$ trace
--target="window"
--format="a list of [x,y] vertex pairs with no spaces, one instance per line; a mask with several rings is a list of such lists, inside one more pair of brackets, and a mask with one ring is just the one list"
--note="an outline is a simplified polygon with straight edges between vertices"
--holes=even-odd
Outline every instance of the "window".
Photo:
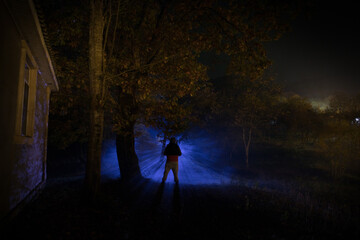
[[21,134],[22,136],[26,136],[26,131],[28,115],[28,110],[29,86],[29,67],[27,63],[25,63],[24,80],[24,87],[23,100],[22,119]]
[[34,130],[35,105],[36,95],[37,69],[37,65],[25,41],[22,41],[22,49],[21,54],[19,76],[18,95],[17,108],[16,127],[15,142],[21,144],[28,143],[32,144],[32,138]]

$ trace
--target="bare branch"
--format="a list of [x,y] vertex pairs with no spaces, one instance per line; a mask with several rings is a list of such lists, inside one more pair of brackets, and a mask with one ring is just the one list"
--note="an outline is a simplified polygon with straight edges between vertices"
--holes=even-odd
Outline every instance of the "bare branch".
[[[121,76],[127,73],[136,71],[148,68],[149,67],[154,66],[158,64],[160,64],[180,56],[178,55],[174,55],[172,56],[166,58],[168,59],[161,59],[161,60],[146,64],[139,67],[135,67],[131,69],[129,69],[113,76],[109,77],[106,78],[108,79],[113,79]],[[186,57],[191,55],[189,54],[187,54],[180,57]]]
[[107,43],[107,39],[108,35],[111,22],[112,14],[112,9],[111,0],[110,0],[109,5],[109,15],[108,20],[106,24],[107,24],[104,40],[103,45],[103,52],[105,52],[106,45]]
[[118,25],[118,21],[120,12],[120,6],[121,0],[118,0],[118,3],[116,15],[115,25],[113,35],[112,43],[111,48],[109,52],[109,59],[111,59],[114,47],[116,36],[117,29]]

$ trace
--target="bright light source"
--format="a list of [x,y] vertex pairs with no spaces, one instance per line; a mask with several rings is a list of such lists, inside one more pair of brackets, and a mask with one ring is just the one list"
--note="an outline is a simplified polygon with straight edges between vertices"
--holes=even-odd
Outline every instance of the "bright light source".
[[[198,137],[183,141],[179,145],[183,154],[179,158],[179,180],[181,184],[189,184],[193,185],[206,184],[228,184],[232,181],[229,172],[226,173],[217,166],[216,162],[221,160],[220,151],[216,142],[204,136],[198,136]],[[139,160],[140,167],[143,177],[148,178],[156,182],[161,182],[165,166],[166,158],[161,158],[161,150],[162,144],[156,136],[155,132],[148,130],[144,135],[136,139],[136,150]],[[102,175],[109,178],[119,178],[120,176],[116,153],[115,141],[113,140],[105,143],[105,151],[102,159]],[[170,183],[174,182],[173,172],[170,172],[166,181]]]

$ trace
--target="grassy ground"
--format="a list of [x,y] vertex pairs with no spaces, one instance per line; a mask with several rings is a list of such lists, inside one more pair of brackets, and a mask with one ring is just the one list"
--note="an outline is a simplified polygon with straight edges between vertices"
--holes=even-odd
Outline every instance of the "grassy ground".
[[20,239],[33,237],[39,239],[205,239],[359,239],[359,179],[352,175],[339,180],[332,179],[326,171],[315,167],[314,162],[317,157],[311,153],[303,151],[297,153],[262,149],[261,154],[253,154],[253,162],[250,170],[240,169],[234,175],[232,185],[189,185],[168,183],[164,185],[145,179],[126,184],[118,180],[109,180],[103,181],[98,199],[90,203],[82,193],[82,177],[50,178],[45,189],[40,197],[26,207],[9,225],[6,230],[2,232],[1,239]]

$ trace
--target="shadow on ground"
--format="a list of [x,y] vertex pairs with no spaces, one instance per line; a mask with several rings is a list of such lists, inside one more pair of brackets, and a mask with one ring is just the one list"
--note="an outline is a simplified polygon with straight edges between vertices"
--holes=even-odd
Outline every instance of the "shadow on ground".
[[341,212],[337,213],[329,211],[327,216],[325,210],[315,205],[304,204],[304,200],[300,198],[295,199],[272,191],[266,191],[238,184],[220,185],[191,185],[167,183],[163,185],[148,179],[144,179],[126,184],[118,179],[110,179],[103,181],[98,199],[94,202],[89,202],[82,193],[83,176],[82,177],[50,179],[40,197],[30,204],[2,231],[1,239],[24,239],[28,238],[41,239],[214,239],[357,239],[359,234],[358,225],[359,221],[357,213]]

